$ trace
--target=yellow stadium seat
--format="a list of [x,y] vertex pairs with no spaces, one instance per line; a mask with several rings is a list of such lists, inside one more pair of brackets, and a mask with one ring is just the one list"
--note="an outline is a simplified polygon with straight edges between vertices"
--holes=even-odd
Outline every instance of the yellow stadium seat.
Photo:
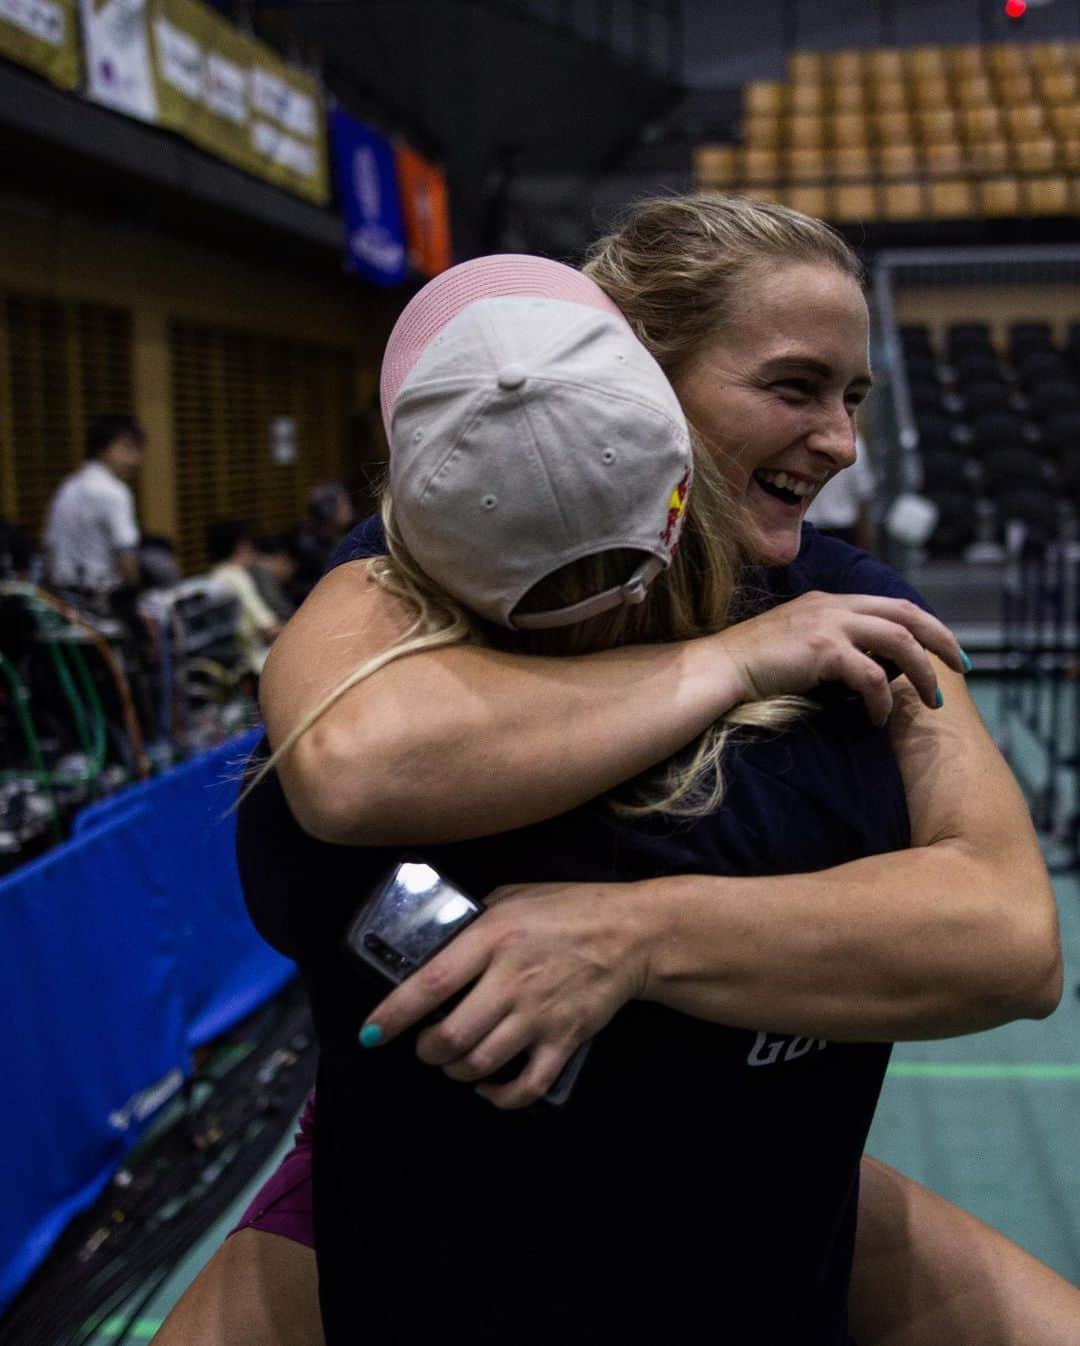
[[1046,129],[1043,108],[1034,102],[1020,106],[1004,108],[1005,126],[1010,137],[1014,140],[1028,140],[1042,135]]
[[1000,101],[1006,108],[1033,103],[1036,99],[1036,92],[1034,82],[1030,74],[1025,72],[999,78],[997,88]]
[[916,79],[926,76],[944,76],[946,72],[945,56],[942,48],[933,46],[920,46],[909,49],[906,53],[906,63],[909,74]]
[[780,178],[780,163],[778,151],[770,149],[745,148],[742,153],[742,179],[749,184],[760,184],[773,183]]
[[931,182],[928,187],[929,214],[934,218],[947,219],[959,219],[970,218],[975,212],[975,201],[973,183],[964,177]]
[[1059,140],[1058,145],[1062,168],[1071,175],[1080,174],[1080,136],[1069,136]]
[[1066,137],[1080,135],[1080,105],[1058,106],[1049,108],[1047,112],[1052,128],[1059,137]]
[[780,203],[783,199],[783,188],[778,184],[747,184],[741,188],[741,195],[750,200],[754,201],[773,202]]
[[824,58],[820,52],[795,52],[788,58],[788,71],[789,79],[793,82],[802,80],[815,81],[820,81],[824,74]]
[[837,146],[856,146],[868,144],[870,139],[869,128],[865,118],[861,113],[835,113],[827,119],[827,129],[833,144]]
[[873,114],[873,124],[877,141],[882,144],[913,142],[914,134],[910,116],[907,111],[886,111]]
[[1070,197],[1070,187],[1069,180],[1062,176],[1031,178],[1023,184],[1023,189],[1026,211],[1033,215],[1065,215],[1069,213]]
[[955,141],[957,135],[956,118],[951,108],[943,106],[934,111],[922,110],[916,113],[915,121],[921,140],[926,144],[931,144]]
[[921,219],[926,211],[925,190],[922,184],[917,181],[885,183],[880,190],[880,204],[882,217],[887,220],[900,221]]
[[744,109],[747,114],[779,115],[784,109],[785,86],[779,82],[756,81],[747,84],[744,88]]
[[826,131],[824,119],[815,115],[793,115],[787,119],[787,129],[786,140],[789,145],[801,148],[819,148],[826,142]]
[[971,169],[977,173],[1005,173],[1010,167],[1009,143],[999,138],[972,140],[967,146],[966,155]]
[[1041,73],[1067,72],[1070,68],[1070,59],[1068,47],[1065,43],[1037,43],[1028,48],[1031,64],[1035,70]]
[[827,215],[827,189],[820,185],[792,185],[785,190],[785,204],[808,215],[823,218]]
[[919,158],[915,145],[908,143],[895,143],[881,146],[878,151],[878,165],[881,176],[888,179],[900,179],[913,176],[919,172]]
[[907,95],[905,83],[898,80],[883,80],[871,83],[868,87],[870,104],[881,111],[894,111],[904,109],[907,105]]
[[827,89],[826,103],[837,113],[854,113],[862,110],[865,103],[865,94],[863,82],[857,80],[843,82],[833,82]]
[[1043,104],[1052,106],[1073,104],[1076,100],[1077,92],[1077,83],[1075,75],[1071,72],[1048,72],[1040,75],[1037,81],[1040,100]]
[[869,75],[876,81],[901,81],[904,73],[903,56],[898,48],[882,48],[869,51],[866,55],[866,63]]
[[864,53],[859,50],[840,50],[825,55],[824,64],[826,78],[834,82],[845,83],[862,81],[864,70]]
[[745,145],[757,148],[775,148],[780,145],[783,123],[781,118],[773,116],[760,116],[756,115],[745,119],[743,129],[743,137]]
[[949,177],[964,173],[968,166],[967,156],[958,142],[952,141],[926,145],[924,149],[924,161],[926,172],[932,177]]
[[950,90],[948,81],[942,76],[921,76],[915,80],[913,86],[913,95],[916,108],[932,110],[948,106]]
[[819,114],[824,107],[824,96],[822,86],[819,82],[806,82],[800,81],[791,83],[788,87],[788,106],[791,113],[799,115],[804,114]]
[[874,220],[878,215],[877,189],[871,184],[859,185],[839,185],[832,189],[829,214],[829,218],[840,221]]
[[946,50],[946,62],[954,75],[960,77],[981,74],[985,66],[983,48],[978,45],[963,45],[951,47]]
[[1028,69],[1026,46],[1016,43],[1009,43],[989,46],[985,51],[986,62],[990,69],[1000,75],[1009,75],[1023,73]]
[[695,174],[698,184],[720,187],[729,187],[736,180],[736,150],[734,146],[724,145],[700,145],[695,150]]
[[969,143],[974,143],[1000,135],[1001,127],[1001,116],[998,108],[993,106],[984,107],[962,107],[958,113],[959,123],[963,134]]
[[792,183],[814,183],[821,182],[827,177],[827,163],[824,151],[820,149],[792,148],[787,151],[786,162],[788,176]]
[[1015,216],[1021,214],[1021,194],[1019,180],[1013,177],[983,179],[978,185],[979,202],[983,214],[988,216],[1005,217]]
[[833,174],[840,181],[864,181],[872,176],[872,157],[868,146],[841,146],[833,150],[831,158]]
[[1031,173],[1044,173],[1053,171],[1057,166],[1057,144],[1051,137],[1045,136],[1030,140],[1016,141],[1013,145],[1013,154],[1015,165],[1019,171]]
[[994,102],[993,88],[990,81],[985,74],[971,74],[963,76],[956,81],[956,94],[958,103],[962,107],[980,107],[990,105]]

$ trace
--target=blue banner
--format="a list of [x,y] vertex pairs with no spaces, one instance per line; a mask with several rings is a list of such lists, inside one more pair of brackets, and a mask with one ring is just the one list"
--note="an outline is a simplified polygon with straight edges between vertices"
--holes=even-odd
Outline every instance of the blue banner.
[[261,734],[254,731],[81,812],[72,839],[0,880],[0,1017],[10,1025],[4,1074],[10,1085],[0,1116],[0,1147],[9,1158],[0,1218],[0,1312],[43,1259],[69,1220],[92,1203],[159,1108],[178,1090],[189,1069],[191,1050],[230,1028],[295,976],[295,967],[261,941],[247,917],[235,864],[235,816],[229,812],[246,758]]
[[404,224],[399,195],[393,147],[388,141],[339,108],[331,109],[329,119],[331,150],[335,180],[344,220],[346,268],[382,285],[399,284],[406,279],[408,266]]

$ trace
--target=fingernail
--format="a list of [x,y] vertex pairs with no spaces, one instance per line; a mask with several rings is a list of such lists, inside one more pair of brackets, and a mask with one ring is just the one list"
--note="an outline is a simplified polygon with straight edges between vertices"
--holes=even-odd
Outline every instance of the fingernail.
[[940,688],[938,688],[935,693],[935,708],[941,708],[944,703],[944,699],[943,694]]
[[965,673],[968,673],[972,671],[973,665],[971,660],[967,653],[961,648],[960,655]]
[[365,1026],[359,1033],[359,1043],[365,1048],[371,1048],[377,1046],[381,1041],[383,1037],[383,1029],[377,1024],[372,1023]]

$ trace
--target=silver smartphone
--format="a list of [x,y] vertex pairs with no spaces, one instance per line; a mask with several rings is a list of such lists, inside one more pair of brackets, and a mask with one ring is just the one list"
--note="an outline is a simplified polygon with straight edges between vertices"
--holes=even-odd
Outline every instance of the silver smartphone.
[[[345,941],[348,950],[396,986],[439,952],[486,909],[483,903],[467,894],[425,862],[401,861],[356,913],[347,930]],[[543,1100],[559,1107],[568,1100],[591,1044],[586,1041],[574,1052]],[[524,1066],[524,1057],[517,1057],[491,1078],[499,1083],[516,1077]]]

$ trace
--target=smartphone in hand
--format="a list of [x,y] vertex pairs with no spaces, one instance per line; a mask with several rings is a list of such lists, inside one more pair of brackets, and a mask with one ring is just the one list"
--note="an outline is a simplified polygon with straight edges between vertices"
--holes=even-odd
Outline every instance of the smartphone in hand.
[[[348,926],[345,939],[346,949],[395,986],[420,968],[485,911],[483,902],[470,896],[426,863],[410,860],[400,862],[359,909]],[[543,1100],[558,1107],[568,1100],[590,1045],[587,1041],[574,1052]],[[488,1080],[500,1083],[516,1077],[525,1066],[524,1053],[506,1065]]]

